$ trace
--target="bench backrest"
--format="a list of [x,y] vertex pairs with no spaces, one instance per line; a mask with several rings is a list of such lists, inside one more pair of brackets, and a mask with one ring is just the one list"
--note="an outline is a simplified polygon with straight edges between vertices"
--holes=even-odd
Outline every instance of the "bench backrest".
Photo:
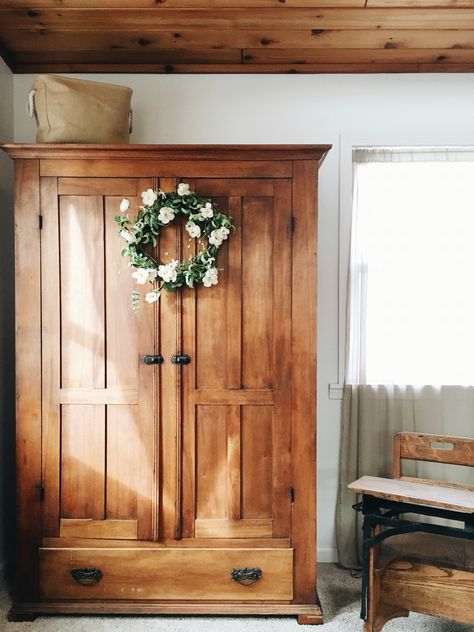
[[434,462],[457,465],[474,466],[474,439],[469,438],[408,432],[400,432],[394,438],[392,472],[393,478],[400,478],[401,474],[401,460],[403,459]]

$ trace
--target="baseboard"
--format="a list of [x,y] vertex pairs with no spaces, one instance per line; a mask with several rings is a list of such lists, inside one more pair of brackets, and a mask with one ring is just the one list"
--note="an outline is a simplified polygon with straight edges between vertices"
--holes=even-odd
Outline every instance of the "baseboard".
[[317,559],[319,563],[337,563],[338,559],[337,550],[334,548],[317,548]]

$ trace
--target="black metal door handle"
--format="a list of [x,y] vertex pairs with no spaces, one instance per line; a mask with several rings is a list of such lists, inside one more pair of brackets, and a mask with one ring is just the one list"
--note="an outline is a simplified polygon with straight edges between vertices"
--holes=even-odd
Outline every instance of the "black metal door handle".
[[185,354],[179,354],[171,356],[171,360],[172,364],[179,365],[185,365],[189,364],[191,361],[191,357]]
[[164,357],[160,354],[158,355],[145,355],[144,358],[144,363],[148,365],[161,364],[164,362]]

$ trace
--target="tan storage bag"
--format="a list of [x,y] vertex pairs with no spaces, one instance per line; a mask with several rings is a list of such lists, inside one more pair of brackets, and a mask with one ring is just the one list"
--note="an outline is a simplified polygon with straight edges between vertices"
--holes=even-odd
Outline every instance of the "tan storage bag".
[[37,127],[36,143],[128,143],[131,130],[131,113],[130,106],[132,91],[129,87],[51,75],[38,75],[30,91],[28,107],[30,116],[35,116]]

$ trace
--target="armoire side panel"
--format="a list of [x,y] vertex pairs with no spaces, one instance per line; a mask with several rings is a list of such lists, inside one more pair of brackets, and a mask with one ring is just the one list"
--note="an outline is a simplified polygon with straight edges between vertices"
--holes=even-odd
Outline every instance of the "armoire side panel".
[[38,223],[40,208],[39,160],[18,160],[15,166],[15,255],[16,277],[15,306],[16,340],[16,532],[17,541],[16,552],[17,581],[15,587],[15,599],[26,601],[39,599],[38,551],[41,541],[41,435],[41,320],[40,245]]

